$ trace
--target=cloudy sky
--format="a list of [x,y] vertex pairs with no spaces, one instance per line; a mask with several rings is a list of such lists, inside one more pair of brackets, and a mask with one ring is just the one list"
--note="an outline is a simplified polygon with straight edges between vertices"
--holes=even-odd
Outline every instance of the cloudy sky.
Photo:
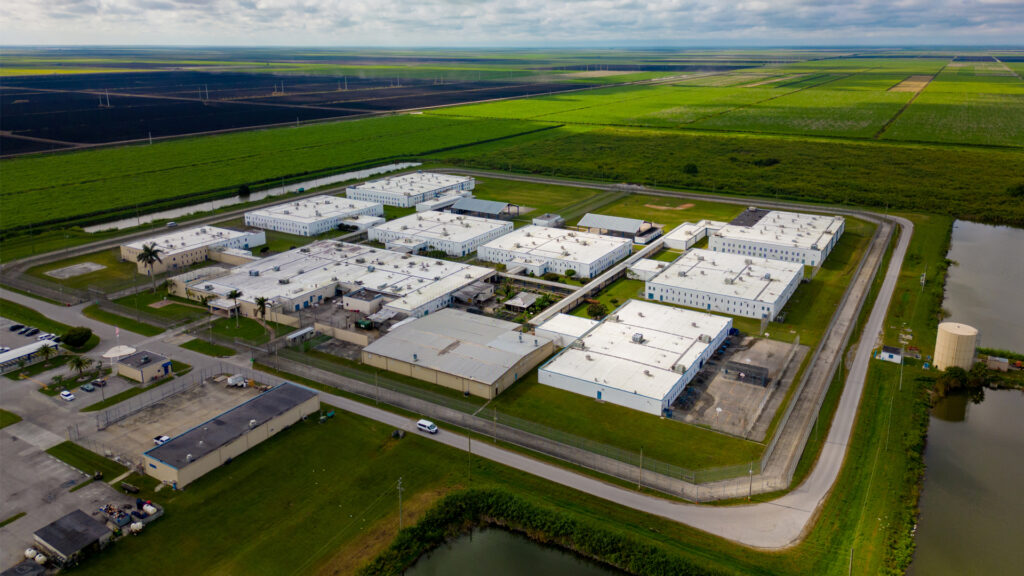
[[1024,0],[648,0],[573,0],[562,2],[533,0],[8,0],[0,2],[0,44],[132,44],[373,46],[663,46],[784,45],[883,45],[1024,44]]

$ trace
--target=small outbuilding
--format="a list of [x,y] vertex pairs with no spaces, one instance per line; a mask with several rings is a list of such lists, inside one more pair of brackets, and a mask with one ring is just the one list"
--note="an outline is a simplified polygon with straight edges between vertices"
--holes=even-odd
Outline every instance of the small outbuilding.
[[117,362],[117,373],[126,378],[145,384],[171,375],[173,371],[171,360],[161,355],[148,351],[143,350],[121,359]]
[[902,364],[903,358],[903,352],[902,348],[883,345],[881,350],[879,353],[878,358],[882,360],[898,364]]
[[523,312],[527,310],[540,298],[539,294],[528,292],[520,292],[504,303],[505,308],[514,312]]
[[520,207],[514,204],[503,202],[478,199],[479,198],[462,198],[452,205],[449,210],[451,213],[487,218],[512,218],[519,215]]
[[547,213],[537,216],[532,219],[532,225],[553,228],[559,228],[565,226],[565,220],[560,215],[552,213]]
[[93,518],[81,510],[76,510],[34,532],[35,543],[56,563],[63,566],[75,561],[90,551],[101,549],[111,540],[112,532],[107,528],[106,523]]
[[588,213],[582,217],[576,226],[592,233],[631,239],[635,244],[646,244],[662,235],[662,226],[645,220],[605,215],[601,214]]

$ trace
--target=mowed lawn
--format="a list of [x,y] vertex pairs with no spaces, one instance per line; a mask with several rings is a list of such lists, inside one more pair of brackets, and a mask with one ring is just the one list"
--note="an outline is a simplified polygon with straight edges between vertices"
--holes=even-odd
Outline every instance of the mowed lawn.
[[[645,195],[632,194],[624,198],[601,208],[600,213],[609,215],[646,220],[665,225],[665,232],[668,232],[683,222],[697,222],[703,219],[715,220],[728,222],[743,212],[745,206],[738,204],[717,203],[708,201]],[[574,225],[579,218],[569,223]]]
[[[62,284],[67,287],[83,290],[94,287],[109,291],[123,288],[133,284],[149,281],[144,275],[138,275],[136,262],[121,261],[120,249],[115,247],[97,252],[60,260],[30,268],[27,274],[52,282]],[[100,265],[105,268],[84,274],[77,275],[64,279],[56,278],[45,273],[85,262]]]
[[[637,454],[643,449],[644,457],[695,470],[746,463],[760,458],[765,445],[728,436],[706,429],[634,410],[540,384],[537,379],[537,371],[533,371],[491,402],[484,412],[494,409],[500,413],[531,421],[540,425]],[[545,436],[542,430],[527,430]]]
[[[363,537],[380,519],[392,518],[398,507],[396,484],[401,476],[408,513],[416,513],[420,494],[465,476],[465,467],[438,466],[449,461],[451,450],[437,443],[410,435],[401,441],[390,438],[393,428],[337,410],[334,418],[322,426],[313,418],[288,428],[178,493],[164,490],[151,497],[166,507],[167,513],[140,536],[125,539],[75,569],[79,574],[107,574],[136,572],[140,564],[159,557],[161,574],[310,574],[349,543]],[[388,540],[395,534],[390,525],[382,538]]]
[[186,304],[176,301],[166,300],[167,304],[159,305],[164,302],[167,296],[166,291],[159,287],[156,293],[150,290],[145,290],[134,295],[128,296],[115,300],[115,302],[129,308],[138,307],[139,311],[146,314],[177,321],[191,322],[209,315],[205,308],[197,304]]
[[480,199],[507,202],[530,208],[533,210],[517,219],[529,224],[534,217],[546,213],[556,213],[561,214],[576,207],[584,207],[597,199],[606,192],[590,188],[548,185],[497,178],[476,178],[475,196]]

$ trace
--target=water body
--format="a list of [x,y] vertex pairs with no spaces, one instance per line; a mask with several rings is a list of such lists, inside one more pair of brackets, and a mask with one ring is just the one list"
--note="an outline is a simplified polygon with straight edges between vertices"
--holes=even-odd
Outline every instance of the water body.
[[918,525],[916,554],[908,576],[946,576],[1024,574],[1024,548],[1021,541],[1021,523],[1024,518],[1024,500],[1021,496],[1021,480],[1024,476],[1024,392],[1015,390],[984,390],[984,401],[976,405],[968,401],[966,395],[953,395],[939,402],[931,416],[925,459],[927,470],[921,501],[921,517]]
[[160,211],[86,227],[82,230],[89,233],[108,230],[119,230],[134,227],[157,220],[172,219],[201,212],[206,212],[240,203],[257,201],[276,196],[296,192],[301,188],[310,189],[351,180],[363,179],[380,174],[420,166],[420,163],[396,163],[363,170],[348,172],[254,192],[245,197],[236,195],[231,197]]
[[989,225],[957,220],[954,224],[951,247],[947,257],[958,263],[949,268],[943,307],[951,313],[949,320],[967,324],[979,329],[981,346],[992,348],[1024,351],[1024,255],[1024,229]]
[[499,529],[476,529],[471,534],[459,538],[419,559],[414,565],[404,572],[405,576],[446,576],[466,574],[483,574],[491,576],[620,576],[624,573],[580,557],[570,552],[538,544],[521,535]]

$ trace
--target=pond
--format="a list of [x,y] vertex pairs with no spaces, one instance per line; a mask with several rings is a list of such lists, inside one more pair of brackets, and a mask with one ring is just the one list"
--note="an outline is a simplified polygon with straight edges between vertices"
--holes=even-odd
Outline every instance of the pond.
[[1021,492],[1024,475],[1024,392],[1016,390],[984,390],[984,399],[975,405],[965,394],[950,395],[936,404],[930,421],[925,461],[927,469],[920,505],[921,515],[916,536],[917,549],[908,575],[920,576],[1024,574],[1024,547],[1021,542],[1024,501]]
[[620,576],[624,573],[612,568],[601,565],[567,551],[535,543],[522,535],[499,529],[477,529],[422,557],[414,565],[403,573],[407,576],[446,576],[458,574],[485,574],[489,576]]
[[90,233],[108,230],[118,230],[143,225],[157,220],[172,219],[201,212],[206,212],[245,202],[252,202],[292,192],[297,192],[300,188],[311,189],[342,182],[367,178],[376,175],[417,166],[421,163],[396,163],[363,170],[348,172],[254,192],[244,197],[238,195],[176,208],[159,211],[85,227],[84,231]]
[[988,348],[1005,349],[1024,352],[1024,299],[1021,295],[1024,284],[1024,229],[989,225],[957,220],[954,224],[951,247],[947,257],[957,263],[949,268],[943,307],[950,312],[949,320],[963,323],[978,328],[980,335],[980,345]]

